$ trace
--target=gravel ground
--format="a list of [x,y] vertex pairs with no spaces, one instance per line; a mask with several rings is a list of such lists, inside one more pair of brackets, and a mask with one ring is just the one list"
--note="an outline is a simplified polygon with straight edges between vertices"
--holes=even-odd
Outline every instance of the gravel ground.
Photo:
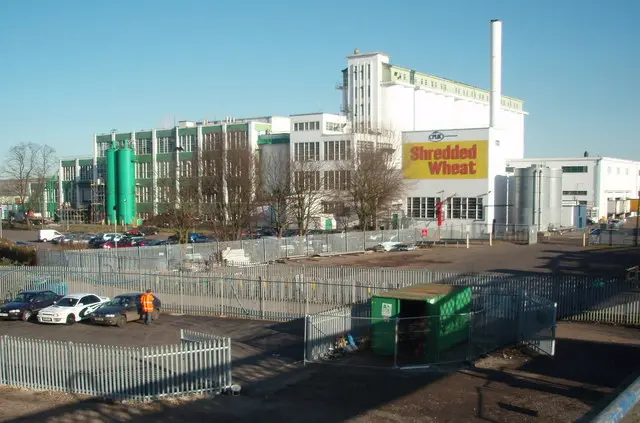
[[531,358],[517,350],[509,350],[489,356],[477,362],[475,366],[448,373],[405,373],[376,369],[367,369],[330,365],[317,365],[304,368],[292,366],[288,373],[282,372],[268,385],[255,386],[247,384],[242,396],[159,401],[147,404],[110,404],[60,393],[37,393],[5,387],[0,388],[0,422],[137,422],[235,421],[240,422],[270,421],[311,422],[541,422],[572,422],[606,399],[624,379],[638,369],[637,358],[640,351],[640,339],[636,329],[566,323],[560,323],[555,359],[541,356]]

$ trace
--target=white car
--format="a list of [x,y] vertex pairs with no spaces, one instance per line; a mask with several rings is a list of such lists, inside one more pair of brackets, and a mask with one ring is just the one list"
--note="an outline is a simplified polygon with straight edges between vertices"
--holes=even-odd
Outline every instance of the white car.
[[82,293],[78,294],[73,294],[65,296],[54,303],[54,305],[47,307],[39,311],[37,318],[40,323],[65,324],[69,325],[87,318],[104,303],[110,300],[109,298],[89,293]]

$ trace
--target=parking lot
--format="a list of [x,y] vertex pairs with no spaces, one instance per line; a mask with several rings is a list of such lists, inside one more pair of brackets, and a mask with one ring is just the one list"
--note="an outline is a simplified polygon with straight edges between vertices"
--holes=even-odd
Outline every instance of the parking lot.
[[70,326],[62,325],[54,325],[17,321],[0,321],[0,335],[94,344],[141,346],[176,344],[180,343],[180,329],[185,329],[228,337],[232,338],[232,357],[234,361],[234,379],[241,383],[256,383],[273,376],[278,370],[302,359],[303,349],[303,328],[301,322],[279,323],[262,321],[192,316],[161,315],[159,320],[148,326],[139,321],[128,323],[124,328],[97,326],[84,321]]

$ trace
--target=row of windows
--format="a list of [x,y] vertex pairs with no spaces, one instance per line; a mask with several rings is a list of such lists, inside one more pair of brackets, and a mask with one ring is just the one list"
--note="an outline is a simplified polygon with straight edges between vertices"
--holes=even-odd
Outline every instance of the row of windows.
[[320,130],[320,122],[318,121],[311,121],[309,122],[300,122],[294,123],[294,131],[303,131],[316,130]]
[[[358,80],[358,71],[360,74],[360,79],[364,78],[365,66],[366,65],[352,65],[352,72],[354,80]],[[367,76],[370,80],[371,76],[371,64],[366,64]]]
[[563,191],[562,194],[565,195],[572,195],[581,196],[585,196],[587,195],[587,191],[577,191],[573,190],[575,191]]
[[298,162],[311,161],[320,161],[320,142],[304,142],[302,143],[294,143],[294,161]]
[[565,173],[588,173],[588,167],[586,166],[563,166],[562,168],[562,172]]
[[[483,199],[475,197],[454,197],[448,199],[444,202],[443,211],[445,219],[463,219],[482,220],[484,217]],[[437,218],[436,211],[436,204],[442,200],[438,197],[407,197],[407,216],[410,217],[424,219],[433,219]]]
[[326,141],[324,144],[324,160],[328,161],[341,160],[351,160],[351,140],[340,140],[338,141]]
[[[197,136],[193,134],[179,136],[177,144],[175,137],[171,136],[157,138],[157,153],[164,154],[175,152],[177,148],[180,152],[193,152],[197,150]],[[221,132],[217,133],[209,133],[203,135],[203,151],[213,151],[221,148],[224,144],[225,134]],[[247,133],[244,131],[228,131],[229,148],[247,148]],[[152,154],[152,148],[153,140],[148,138],[135,139],[135,153],[139,155],[148,154]],[[98,144],[98,156],[104,157],[107,149],[110,147],[111,142],[102,142]],[[317,129],[319,129],[319,122],[312,122],[318,125]]]
[[320,171],[295,171],[294,174],[294,190],[298,192],[305,191],[319,191],[321,187],[320,175]]
[[339,132],[343,131],[346,125],[345,123],[327,122],[325,122],[325,130],[328,131],[335,132]]
[[350,171],[344,170],[332,170],[328,171],[324,171],[324,190],[339,190],[343,191],[349,188],[351,180],[351,175]]

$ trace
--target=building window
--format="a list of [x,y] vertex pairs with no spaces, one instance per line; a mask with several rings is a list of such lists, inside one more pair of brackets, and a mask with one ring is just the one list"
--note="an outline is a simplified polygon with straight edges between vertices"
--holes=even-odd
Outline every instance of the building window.
[[572,196],[585,196],[587,195],[587,191],[563,191],[562,193],[563,195]]
[[[446,219],[467,220],[482,220],[484,215],[483,210],[483,199],[475,197],[454,197],[447,200],[444,211]],[[438,197],[409,197],[407,200],[407,217],[423,219],[437,219],[436,206],[442,199]]]
[[197,142],[196,135],[183,135],[179,137],[179,145],[182,149],[182,151],[187,152],[192,152],[196,150]]
[[345,160],[351,160],[351,144],[350,140],[341,140],[339,141],[328,141],[324,142],[324,161]]
[[98,156],[103,157],[106,155],[106,150],[109,148],[110,144],[109,142],[101,142],[99,143],[98,144]]
[[178,169],[180,178],[181,177],[186,177],[184,178],[192,177],[192,165],[191,161],[180,161],[178,165],[179,167]]
[[151,173],[152,168],[152,164],[150,163],[143,163],[137,162],[139,163],[135,163],[135,178],[138,179],[147,179],[151,178],[152,172]]
[[350,172],[346,170],[332,170],[328,171],[324,171],[324,190],[336,190],[343,191],[349,188],[350,182]]
[[318,142],[305,142],[301,143],[294,143],[294,159],[296,162],[313,161],[319,161],[320,143]]
[[220,132],[214,132],[210,133],[204,134],[203,139],[203,151],[219,151],[224,149],[224,133]]
[[316,130],[320,130],[320,121],[312,121],[308,122],[300,122],[294,123],[294,131],[303,131]]
[[342,132],[346,124],[342,123],[329,122],[325,122],[325,129],[326,131],[337,132]]
[[104,179],[106,176],[106,164],[104,163],[98,163],[97,168],[97,178],[100,179]]
[[170,178],[171,176],[170,174],[171,164],[170,162],[162,161],[158,162],[157,163],[157,174],[158,178]]
[[147,154],[151,154],[152,152],[152,140],[150,139],[136,139],[135,144],[135,146],[136,154],[141,155]]
[[175,151],[175,139],[172,137],[159,137],[158,139],[157,137],[158,152],[159,154],[163,154],[170,153]]
[[147,203],[151,202],[151,190],[149,186],[136,186],[136,201],[139,203]]
[[294,183],[295,185],[294,189],[296,192],[307,191],[319,191],[321,187],[320,178],[320,171],[296,171],[294,174]]
[[63,167],[63,180],[66,181],[71,181],[75,180],[76,175],[75,174],[75,166],[69,166],[67,167]]
[[588,173],[588,167],[586,166],[563,166],[562,168],[562,172],[565,173]]
[[84,166],[80,166],[80,180],[84,181],[88,181],[93,179],[93,166],[91,165],[82,165]]

